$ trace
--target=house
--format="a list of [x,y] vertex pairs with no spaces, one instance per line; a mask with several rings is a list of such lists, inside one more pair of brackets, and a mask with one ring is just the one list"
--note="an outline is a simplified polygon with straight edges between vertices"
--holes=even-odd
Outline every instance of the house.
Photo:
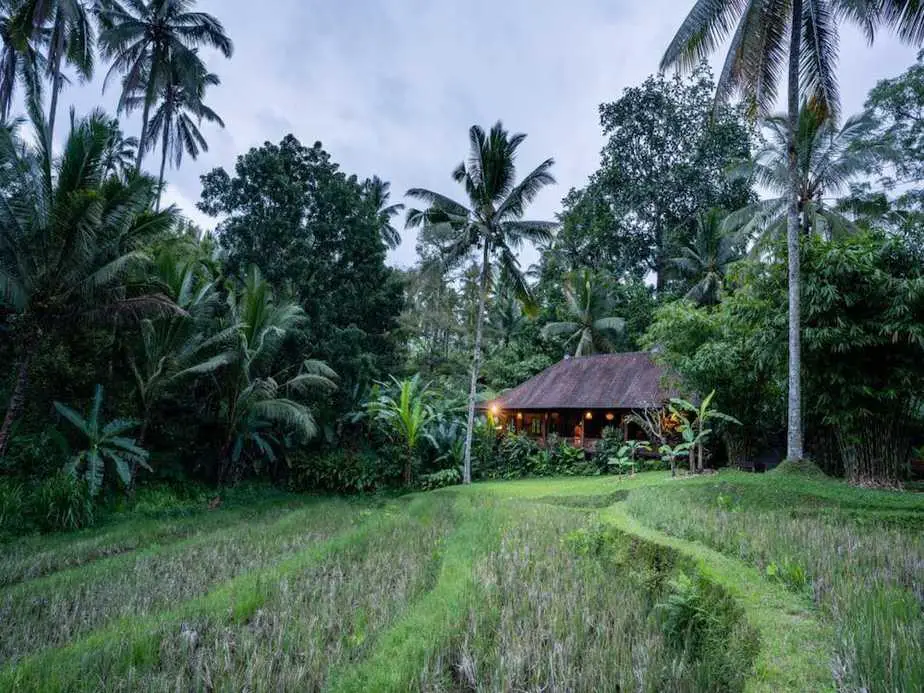
[[674,393],[665,384],[664,370],[652,358],[648,351],[616,354],[602,354],[564,359],[495,399],[481,404],[482,411],[490,412],[501,428],[543,439],[554,433],[576,445],[592,451],[606,426],[619,427],[627,439],[643,437],[637,427],[625,419],[634,411],[663,407]]

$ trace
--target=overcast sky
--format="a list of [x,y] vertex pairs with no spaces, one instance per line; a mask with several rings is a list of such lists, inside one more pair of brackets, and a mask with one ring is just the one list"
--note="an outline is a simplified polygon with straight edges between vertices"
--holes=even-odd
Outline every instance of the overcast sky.
[[[235,44],[234,58],[209,57],[209,66],[224,82],[208,94],[208,103],[225,119],[226,130],[205,124],[204,133],[211,148],[196,161],[185,159],[180,171],[168,171],[168,197],[206,229],[215,223],[194,209],[200,194],[199,176],[217,165],[232,169],[237,155],[268,140],[277,142],[291,131],[307,146],[319,139],[345,171],[365,177],[375,174],[392,182],[393,197],[400,198],[408,187],[429,187],[455,196],[460,193],[448,174],[467,152],[467,130],[474,122],[487,127],[500,118],[508,129],[530,135],[519,151],[521,172],[552,155],[559,184],[544,191],[531,208],[530,218],[552,219],[569,187],[580,186],[597,165],[602,142],[596,108],[656,70],[660,56],[692,2],[687,0],[571,0],[564,2],[525,0],[245,0],[200,0],[198,8],[220,18]],[[854,30],[842,31],[839,71],[845,115],[858,110],[876,80],[898,74],[914,61],[916,52],[883,33],[871,49]],[[100,94],[107,65],[100,65],[94,83],[68,88],[61,101],[83,113],[98,104],[114,112],[116,89]],[[414,234],[405,231],[403,245],[389,257],[393,265],[408,266],[414,262]],[[126,121],[125,129],[136,136],[141,118]],[[159,160],[151,156],[145,166],[156,172]]]

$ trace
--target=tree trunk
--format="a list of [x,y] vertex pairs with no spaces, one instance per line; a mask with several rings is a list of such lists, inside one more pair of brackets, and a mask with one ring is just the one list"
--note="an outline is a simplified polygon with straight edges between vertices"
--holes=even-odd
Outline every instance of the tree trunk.
[[140,172],[146,146],[146,142],[150,111],[151,99],[146,98],[142,116],[142,127],[137,149],[135,170],[137,174]]
[[161,201],[164,183],[165,170],[168,148],[168,140],[165,128],[162,149],[162,159],[160,169],[156,206],[154,211],[160,211]]
[[799,61],[801,49],[802,0],[793,0],[792,8],[793,16],[790,41],[788,87],[788,119],[789,123],[788,148],[789,195],[787,217],[788,284],[789,313],[788,340],[789,352],[788,375],[788,410],[787,459],[800,461],[803,457],[803,446],[801,404],[801,337],[800,300],[801,290],[800,267],[800,237],[798,169],[796,134],[798,129],[800,84],[799,79]]
[[480,282],[480,291],[478,307],[478,312],[476,316],[474,353],[473,358],[468,406],[467,423],[464,449],[463,484],[470,484],[472,480],[471,475],[471,453],[474,423],[474,416],[478,377],[480,368],[483,321],[486,299],[489,269],[490,249],[489,242],[486,238],[484,242],[483,261]]
[[18,367],[13,390],[0,432],[0,460],[5,457],[11,437],[12,427],[21,414],[25,403],[28,384],[28,372],[34,347],[28,348],[21,358]]
[[48,121],[49,143],[53,142],[54,138],[54,132],[59,94],[61,86],[60,59],[54,67],[54,72],[52,80],[52,91],[51,98]]

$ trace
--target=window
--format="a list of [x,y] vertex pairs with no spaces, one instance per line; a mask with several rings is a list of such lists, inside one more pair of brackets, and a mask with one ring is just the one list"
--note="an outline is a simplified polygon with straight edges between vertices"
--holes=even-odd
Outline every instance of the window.
[[531,418],[530,425],[530,430],[531,434],[536,435],[541,435],[542,431],[542,421],[541,417],[537,416]]

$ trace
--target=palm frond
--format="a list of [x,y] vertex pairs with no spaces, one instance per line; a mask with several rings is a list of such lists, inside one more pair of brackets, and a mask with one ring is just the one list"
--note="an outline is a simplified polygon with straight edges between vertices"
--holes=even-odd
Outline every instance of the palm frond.
[[840,109],[840,100],[836,74],[836,61],[839,41],[836,20],[831,0],[803,0],[803,15],[801,19],[803,51],[800,56],[800,81],[809,98],[825,107],[833,120],[837,119]]
[[697,0],[670,43],[660,63],[660,68],[663,72],[675,66],[685,70],[691,69],[708,56],[726,40],[742,10],[743,2],[730,2],[726,0]]

